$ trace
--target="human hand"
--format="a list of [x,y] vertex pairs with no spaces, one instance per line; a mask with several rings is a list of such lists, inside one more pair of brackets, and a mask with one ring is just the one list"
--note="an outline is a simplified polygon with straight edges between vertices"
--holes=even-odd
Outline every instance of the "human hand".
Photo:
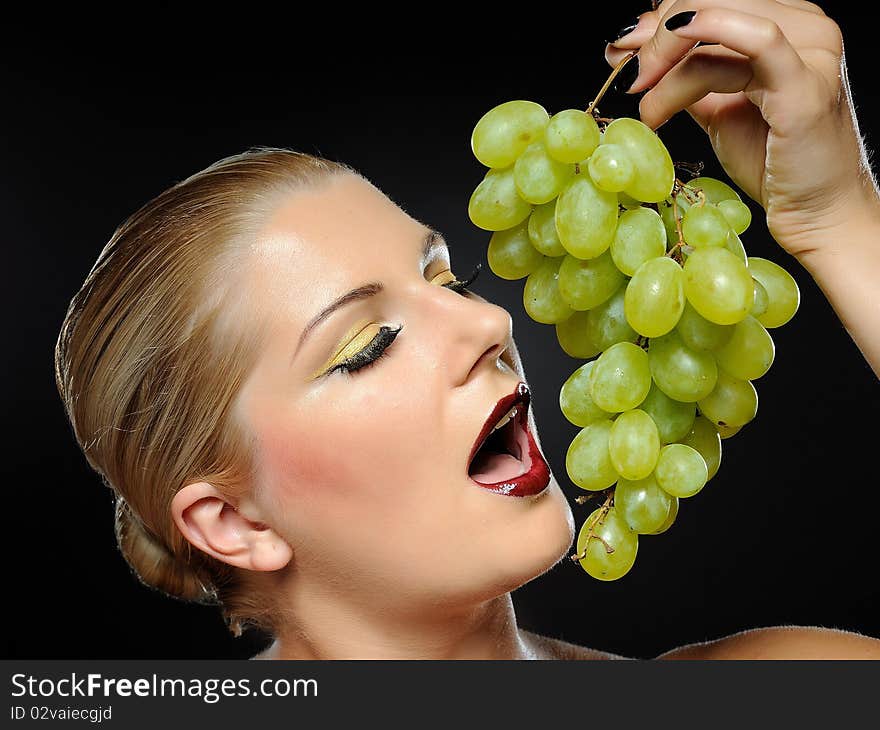
[[766,210],[768,229],[780,245],[803,262],[815,252],[837,244],[852,226],[880,228],[880,200],[856,121],[846,73],[842,35],[838,25],[813,3],[791,0],[664,0],[656,10],[642,14],[635,29],[605,48],[607,61],[614,66],[631,50],[640,51],[624,71],[639,71],[627,94],[649,89],[640,102],[641,120],[655,129],[680,110],[687,110],[708,135],[718,159],[732,180]]

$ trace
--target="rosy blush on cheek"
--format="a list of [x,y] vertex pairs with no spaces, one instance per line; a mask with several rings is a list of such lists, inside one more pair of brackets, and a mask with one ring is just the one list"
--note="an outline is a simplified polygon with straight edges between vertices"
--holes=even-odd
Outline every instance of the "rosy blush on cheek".
[[381,393],[369,392],[361,394],[354,392],[343,398],[325,392],[307,397],[298,408],[282,408],[268,400],[263,407],[252,413],[254,430],[258,431],[260,472],[265,483],[284,499],[301,505],[326,503],[321,509],[330,509],[335,503],[341,512],[346,512],[345,504],[355,505],[375,490],[381,495],[380,484],[389,478],[385,470],[387,454],[394,451],[388,444],[394,442],[388,431],[388,414],[396,412],[382,397]]
[[293,497],[306,496],[317,489],[334,491],[342,499],[351,488],[339,472],[344,471],[343,458],[338,447],[334,448],[334,440],[311,429],[291,428],[290,423],[264,424],[260,439],[260,464],[262,475],[278,488]]

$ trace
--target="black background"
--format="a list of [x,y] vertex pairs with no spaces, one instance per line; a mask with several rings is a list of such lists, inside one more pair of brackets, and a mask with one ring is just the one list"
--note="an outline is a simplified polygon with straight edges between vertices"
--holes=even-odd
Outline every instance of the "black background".
[[[488,236],[469,222],[466,203],[485,170],[471,155],[469,134],[482,113],[514,97],[540,101],[549,111],[586,106],[607,76],[603,44],[650,4],[628,2],[576,11],[547,7],[508,26],[472,15],[440,18],[376,11],[372,19],[390,24],[383,34],[365,22],[357,32],[340,28],[341,18],[293,19],[242,7],[237,16],[187,19],[159,8],[101,20],[114,26],[86,32],[73,23],[50,34],[40,21],[8,23],[2,74],[4,92],[2,202],[10,333],[2,366],[8,429],[4,502],[8,568],[6,656],[12,658],[235,658],[252,656],[264,641],[257,633],[233,640],[216,610],[171,600],[138,584],[114,546],[112,497],[89,468],[72,437],[54,383],[52,351],[67,305],[117,225],[147,199],[216,160],[255,145],[285,146],[347,162],[362,172],[410,214],[442,231],[450,243],[454,269],[464,277],[479,260],[484,263],[475,291],[511,311],[546,455],[581,524],[591,509],[572,502],[582,491],[567,480],[564,455],[576,431],[558,409],[558,389],[580,362],[563,355],[551,327],[532,322],[521,307],[522,282],[501,281],[484,266]],[[596,582],[568,559],[513,594],[520,625],[540,633],[628,656],[647,657],[683,643],[713,638],[750,627],[786,624],[830,626],[880,636],[876,532],[880,501],[876,465],[878,382],[807,272],[772,241],[754,204],[755,221],[743,240],[750,254],[767,257],[785,266],[799,282],[803,303],[793,322],[772,332],[777,346],[776,364],[759,382],[759,417],[725,445],[721,471],[698,496],[683,501],[676,525],[662,536],[642,538],[635,568],[617,583]],[[824,5],[844,30],[850,76],[862,128],[870,147],[880,139],[873,22],[852,4]],[[706,161],[706,174],[722,175],[701,130],[684,114],[659,130],[675,160]],[[599,107],[609,115],[636,115],[636,98],[613,94]]]

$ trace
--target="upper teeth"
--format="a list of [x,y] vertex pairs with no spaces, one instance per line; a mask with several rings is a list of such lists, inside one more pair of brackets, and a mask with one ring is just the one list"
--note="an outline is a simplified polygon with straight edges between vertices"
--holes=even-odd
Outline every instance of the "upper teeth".
[[501,428],[507,424],[517,413],[517,408],[513,407],[510,411],[501,418],[492,430],[493,432]]

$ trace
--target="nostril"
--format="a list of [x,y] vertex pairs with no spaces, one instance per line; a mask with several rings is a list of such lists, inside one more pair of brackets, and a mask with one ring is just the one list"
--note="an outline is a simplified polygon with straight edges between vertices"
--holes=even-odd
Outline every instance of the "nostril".
[[486,350],[478,361],[478,362],[486,358],[492,359],[497,358],[500,354],[502,346],[498,344],[496,344]]
[[503,349],[500,344],[495,344],[482,353],[482,354],[474,364],[468,374],[467,379],[469,380],[475,369],[479,367],[482,363],[488,359],[491,360],[497,358],[501,353]]

